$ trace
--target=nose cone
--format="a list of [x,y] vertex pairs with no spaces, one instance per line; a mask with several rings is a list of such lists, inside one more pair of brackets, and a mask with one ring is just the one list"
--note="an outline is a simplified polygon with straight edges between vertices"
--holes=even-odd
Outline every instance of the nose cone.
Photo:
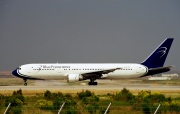
[[15,76],[19,76],[17,72],[17,69],[15,70],[11,73]]

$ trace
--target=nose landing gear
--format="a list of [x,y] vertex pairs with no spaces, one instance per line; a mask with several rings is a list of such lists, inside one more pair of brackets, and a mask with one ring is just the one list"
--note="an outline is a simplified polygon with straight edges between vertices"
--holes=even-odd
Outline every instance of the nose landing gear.
[[27,86],[27,81],[26,83],[27,79],[23,79],[24,81],[24,86]]

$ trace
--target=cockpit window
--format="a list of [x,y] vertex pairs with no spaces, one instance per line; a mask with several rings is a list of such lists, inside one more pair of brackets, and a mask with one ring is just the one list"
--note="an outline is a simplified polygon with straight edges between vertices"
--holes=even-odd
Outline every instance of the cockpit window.
[[21,70],[21,68],[19,67],[16,69]]

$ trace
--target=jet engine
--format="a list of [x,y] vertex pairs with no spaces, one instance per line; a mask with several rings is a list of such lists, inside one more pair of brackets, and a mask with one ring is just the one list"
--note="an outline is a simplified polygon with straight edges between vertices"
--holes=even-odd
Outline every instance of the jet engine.
[[108,76],[108,74],[102,74],[101,78],[107,78]]
[[67,82],[74,82],[83,80],[83,76],[79,74],[68,74],[68,78]]

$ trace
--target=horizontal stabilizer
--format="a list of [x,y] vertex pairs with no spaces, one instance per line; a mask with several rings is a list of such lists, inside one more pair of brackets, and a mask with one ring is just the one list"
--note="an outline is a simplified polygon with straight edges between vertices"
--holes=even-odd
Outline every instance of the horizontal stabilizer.
[[[164,67],[152,68],[148,69],[148,73],[144,76],[154,75],[160,73],[166,72],[170,71],[171,68],[175,66],[166,66]],[[142,77],[144,77],[143,75]]]
[[152,68],[149,69],[149,71],[155,71],[167,69],[173,68],[175,66],[166,66],[164,67]]

